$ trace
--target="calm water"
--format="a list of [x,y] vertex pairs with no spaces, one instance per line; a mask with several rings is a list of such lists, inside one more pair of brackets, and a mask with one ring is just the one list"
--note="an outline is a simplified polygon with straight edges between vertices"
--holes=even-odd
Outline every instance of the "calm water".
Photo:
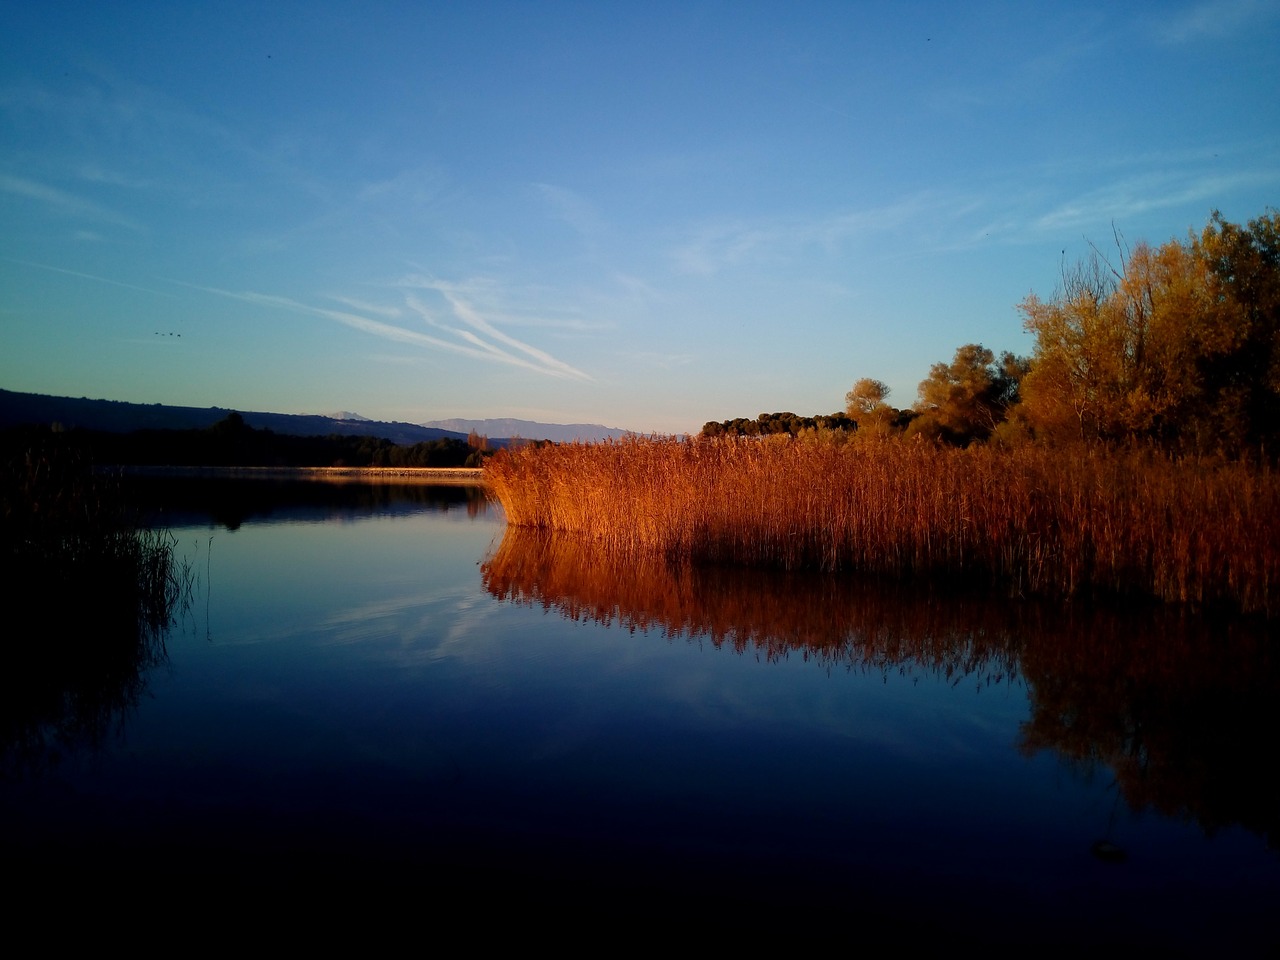
[[1199,623],[1151,609],[1127,616],[1000,602],[865,582],[622,563],[577,544],[513,533],[474,491],[391,487],[203,487],[192,483],[168,491],[163,512],[196,579],[191,604],[167,637],[163,659],[98,744],[69,742],[41,761],[7,766],[3,787],[3,853],[13,869],[109,880],[122,871],[174,879],[233,877],[233,883],[391,891],[440,903],[571,904],[647,919],[735,917],[752,925],[857,921],[857,929],[989,943],[1276,947],[1280,890],[1279,791],[1269,783],[1277,723],[1275,638],[1231,624]]

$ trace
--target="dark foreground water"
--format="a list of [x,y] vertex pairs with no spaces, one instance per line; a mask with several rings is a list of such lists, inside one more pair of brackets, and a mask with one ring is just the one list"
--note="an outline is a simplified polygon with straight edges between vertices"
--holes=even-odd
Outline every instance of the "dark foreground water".
[[[609,917],[615,939],[669,931],[748,941],[759,931],[833,935],[838,943],[979,943],[999,953],[1124,944],[1197,954],[1213,948],[1264,954],[1280,945],[1280,791],[1272,782],[1279,707],[1276,638],[1267,628],[1146,610],[1120,613],[979,599],[938,589],[619,561],[576,543],[508,531],[475,490],[424,488],[189,484],[154,492],[195,583],[189,605],[152,659],[98,703],[81,688],[64,698],[64,714],[17,726],[0,783],[0,855],[33,902],[162,904],[208,905],[215,926],[254,910],[302,910],[312,935],[337,914],[404,926],[469,923],[473,936],[520,921],[574,930]],[[59,642],[56,610],[31,641]]]

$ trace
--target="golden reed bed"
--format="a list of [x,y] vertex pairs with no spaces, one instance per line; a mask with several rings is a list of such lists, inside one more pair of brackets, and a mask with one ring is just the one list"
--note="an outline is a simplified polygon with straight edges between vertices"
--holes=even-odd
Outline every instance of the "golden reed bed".
[[1003,585],[1015,593],[1069,595],[1096,590],[1275,615],[1280,609],[1280,489],[1273,469],[1217,460],[1174,460],[1152,450],[1052,449],[1038,446],[950,448],[894,441],[837,446],[791,440],[726,438],[717,440],[635,439],[609,443],[530,447],[498,453],[485,468],[485,482],[512,524],[584,534],[624,556],[655,555],[701,562],[958,578]]

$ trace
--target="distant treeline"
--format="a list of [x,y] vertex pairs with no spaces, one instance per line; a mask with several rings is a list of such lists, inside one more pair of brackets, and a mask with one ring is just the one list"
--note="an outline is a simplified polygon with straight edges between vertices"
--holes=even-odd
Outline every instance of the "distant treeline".
[[207,429],[179,430],[142,430],[121,434],[76,429],[64,431],[55,426],[13,428],[0,435],[6,454],[52,438],[103,465],[190,466],[228,466],[469,467],[480,466],[489,454],[484,438],[460,439],[446,438],[405,446],[386,439],[361,436],[294,436],[248,426],[239,414],[234,412]]
[[858,427],[856,421],[844,413],[803,417],[790,412],[762,413],[755,419],[737,418],[720,422],[711,421],[704,425],[701,432],[705,437],[730,436],[761,436],[779,434],[788,434],[794,437],[803,435],[806,431],[815,432],[826,430],[854,430]]

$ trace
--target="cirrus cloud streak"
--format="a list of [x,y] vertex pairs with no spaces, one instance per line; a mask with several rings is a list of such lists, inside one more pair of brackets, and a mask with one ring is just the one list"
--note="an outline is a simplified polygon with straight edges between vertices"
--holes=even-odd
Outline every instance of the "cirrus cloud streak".
[[[470,331],[437,324],[460,338],[463,342],[455,342],[365,316],[360,313],[318,307],[283,296],[246,291],[239,292],[184,283],[185,286],[248,303],[326,318],[379,338],[407,345],[457,354],[478,360],[504,364],[555,378],[588,381],[593,379],[590,375],[498,330],[465,303],[457,299],[449,300],[455,313],[466,323],[497,342],[492,342]],[[406,306],[427,318],[430,314],[414,297],[406,297]],[[391,308],[377,308],[376,312],[392,316]],[[516,353],[503,348],[499,343],[515,349]]]

